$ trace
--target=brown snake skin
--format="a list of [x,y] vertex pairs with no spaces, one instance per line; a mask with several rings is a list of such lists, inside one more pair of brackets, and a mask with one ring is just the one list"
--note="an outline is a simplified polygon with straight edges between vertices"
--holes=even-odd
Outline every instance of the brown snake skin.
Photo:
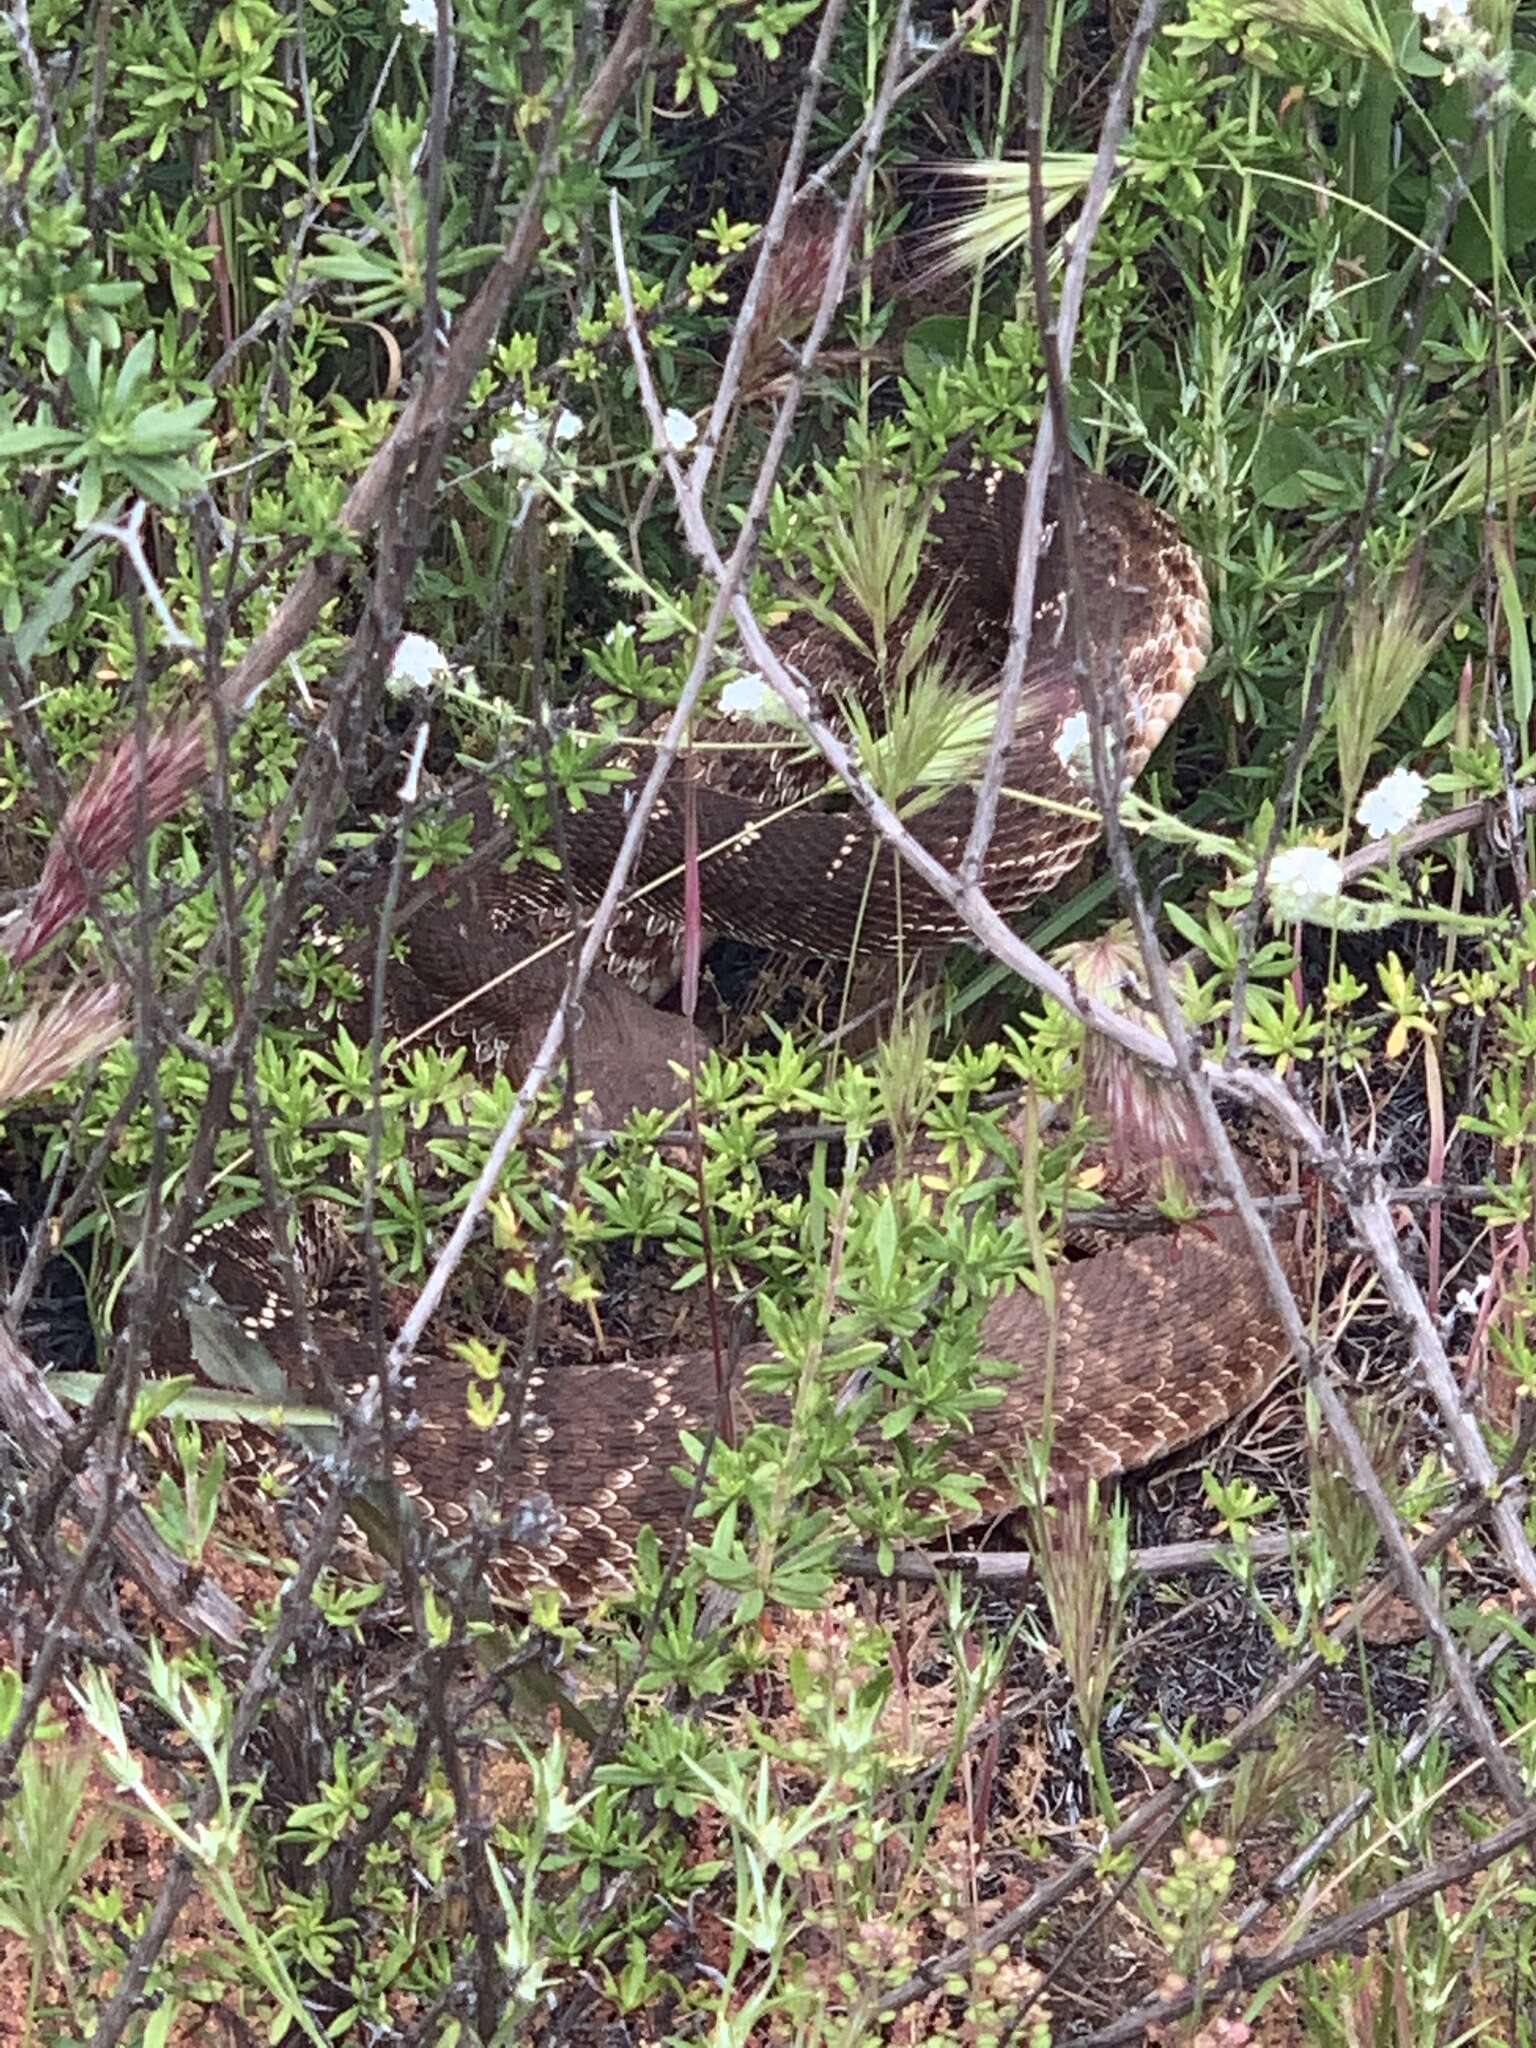
[[[469,1368],[444,1350],[419,1352],[399,1406],[394,1477],[440,1536],[455,1537],[498,1500],[513,1532],[533,1530],[536,1541],[501,1540],[490,1575],[493,1592],[515,1606],[537,1587],[552,1587],[572,1609],[627,1590],[638,1532],[649,1523],[666,1545],[679,1531],[688,1489],[678,1481],[680,1429],[707,1440],[719,1416],[713,1354],[693,1350],[657,1359],[558,1366],[531,1374],[522,1422],[478,1430],[466,1417]],[[1271,1386],[1287,1362],[1288,1348],[1234,1220],[1219,1217],[1181,1231],[1133,1238],[1057,1269],[1052,1468],[1058,1482],[1112,1477],[1154,1463],[1247,1408]],[[998,1406],[980,1411],[954,1450],[955,1466],[979,1476],[982,1519],[1000,1518],[1019,1505],[1018,1476],[1044,1423],[1052,1317],[1036,1296],[1019,1291],[994,1300],[982,1323],[981,1353],[1015,1365]],[[258,1242],[238,1222],[196,1249],[200,1261],[210,1255],[223,1300],[282,1365],[295,1400],[324,1399],[304,1364],[282,1292]],[[313,1336],[343,1393],[360,1397],[375,1373],[356,1275],[327,1276],[323,1251],[313,1268]],[[163,1329],[156,1370],[200,1372],[178,1315]],[[785,1419],[782,1400],[754,1398],[748,1384],[745,1408],[767,1420]],[[740,1360],[739,1375],[773,1354],[754,1346]]]
[[[862,814],[826,809],[774,816],[776,807],[826,783],[826,768],[803,747],[768,755],[701,753],[691,761],[705,923],[715,930],[754,943],[837,956],[948,944],[966,933],[957,913],[876,842]],[[1100,476],[1076,472],[1076,563],[1092,616],[1084,621],[1095,674],[1103,663],[1124,721],[1123,779],[1133,780],[1182,708],[1209,653],[1209,608],[1199,564],[1166,517],[1135,493]],[[1048,545],[1037,570],[1036,613],[1023,697],[985,877],[989,899],[1004,916],[1019,913],[1058,883],[1100,836],[1088,779],[1056,751],[1064,723],[1080,710],[1061,547]],[[1018,472],[950,478],[932,522],[919,591],[889,635],[898,645],[924,599],[948,595],[942,644],[962,676],[995,676],[1004,660],[1025,480]],[[883,680],[844,632],[816,622],[774,636],[785,665],[832,711],[849,698],[878,709]],[[602,895],[629,821],[629,790],[586,799],[568,834],[569,881],[590,902]],[[652,914],[682,916],[685,804],[662,789],[633,878]],[[951,870],[965,852],[975,793],[963,785],[944,791],[910,816],[913,835]],[[541,870],[483,877],[484,900],[510,919],[525,916],[533,896],[559,901],[556,882]],[[783,729],[720,719],[695,728],[699,739],[783,739]],[[1057,490],[1047,493],[1046,535],[1057,528]],[[866,620],[842,599],[866,645],[873,639]],[[472,796],[464,806],[484,825],[484,800]]]
[[[991,1303],[980,1349],[1014,1367],[999,1406],[980,1412],[955,1461],[983,1478],[982,1509],[989,1518],[1018,1505],[1016,1476],[1051,1407],[1053,1472],[1059,1480],[1127,1473],[1187,1444],[1258,1399],[1286,1364],[1287,1346],[1235,1222],[1218,1218],[1125,1241],[1057,1268],[1055,1324],[1040,1300],[1020,1290]],[[512,1603],[547,1585],[574,1607],[626,1588],[641,1527],[676,1536],[687,1493],[675,1477],[681,1428],[706,1438],[719,1418],[713,1358],[699,1353],[534,1371],[522,1420],[479,1429],[465,1413],[469,1372],[447,1346],[418,1354],[400,1398],[394,1476],[443,1535],[458,1535],[494,1501],[503,1515],[492,1588]],[[700,848],[736,842],[702,864],[704,915],[710,928],[753,941],[831,954],[943,943],[958,933],[953,912],[873,847],[861,817],[822,809],[775,820],[758,768],[715,754],[696,789]],[[1079,569],[1092,596],[1092,638],[1122,696],[1127,778],[1138,771],[1189,693],[1209,644],[1206,598],[1197,563],[1164,517],[1133,493],[1086,473],[1077,477]],[[564,979],[558,959],[483,996],[486,975],[529,948],[530,881],[471,862],[410,925],[389,992],[391,1030],[425,1030],[446,1004],[469,998],[453,1024],[477,1068],[521,1073]],[[994,673],[1004,652],[1023,479],[958,479],[932,525],[930,590],[954,582],[946,630],[957,658]],[[606,1123],[645,1103],[676,1102],[689,1027],[652,1009],[620,981],[600,976],[589,993],[577,1045],[579,1078]],[[1049,548],[1041,565],[1039,614],[1008,786],[1082,811],[1087,787],[1055,746],[1078,703],[1065,636],[1060,548]],[[298,1399],[319,1397],[263,1243],[242,1218],[209,1237],[196,1254],[246,1331],[266,1345]],[[995,905],[1014,913],[1065,875],[1098,834],[1094,818],[1005,800],[986,882]],[[334,1384],[360,1394],[375,1369],[354,1272],[312,1244],[299,1250],[315,1337]],[[826,702],[836,686],[868,700],[876,679],[826,627],[779,636],[784,655]],[[624,793],[585,808],[569,834],[577,892],[591,898],[604,884],[627,817]],[[972,791],[947,790],[912,820],[921,841],[953,866],[970,828]],[[661,876],[682,858],[683,803],[663,794],[647,839],[639,880]],[[180,1315],[165,1328],[156,1369],[200,1371]],[[777,762],[775,794],[809,772]],[[681,908],[680,882],[650,899],[664,911]]]

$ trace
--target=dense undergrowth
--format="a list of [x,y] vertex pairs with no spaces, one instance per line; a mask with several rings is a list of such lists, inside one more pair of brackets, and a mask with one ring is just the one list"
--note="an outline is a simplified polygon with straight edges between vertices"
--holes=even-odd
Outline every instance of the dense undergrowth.
[[[513,1108],[521,1075],[474,1084],[462,1053],[370,1043],[365,981],[324,940],[320,883],[390,870],[409,889],[464,849],[431,797],[469,772],[490,778],[517,862],[551,871],[624,736],[678,700],[717,589],[685,548],[624,328],[611,197],[670,451],[698,451],[822,37],[806,162],[841,196],[876,131],[848,286],[805,385],[747,586],[760,616],[849,616],[919,575],[918,502],[947,463],[1024,461],[1049,391],[1027,236],[1032,36],[1053,290],[1134,23],[1120,6],[939,6],[457,4],[15,4],[0,20],[0,859],[16,904],[1,1051],[13,1331],[86,1420],[46,1457],[20,1420],[28,1361],[5,1362],[0,2038],[40,2042],[1074,2042],[1530,2043],[1536,1999],[1526,1824],[1536,1759],[1528,1581],[1490,1497],[1525,1516],[1536,1061],[1530,808],[1535,34],[1529,12],[1499,1],[1193,0],[1157,21],[1136,81],[1071,356],[1074,450],[1170,510],[1207,569],[1214,647],[1203,681],[1124,814],[1194,1024],[1312,1105],[1331,1149],[1296,1181],[1321,1221],[1304,1310],[1433,1599],[1427,1614],[1308,1395],[1293,1385],[1194,1465],[1028,1517],[1039,1573],[993,1584],[915,1570],[964,1481],[964,1431],[995,1391],[976,1327],[999,1287],[1045,1287],[1068,1216],[1101,1200],[1079,1025],[978,949],[840,1051],[834,1030],[890,985],[715,948],[693,1116],[639,1115],[603,1145],[577,1141],[558,1085],[507,1162],[448,1302],[493,1422],[527,1363],[663,1352],[755,1311],[797,1410],[710,1458],[693,1552],[644,1554],[634,1597],[587,1616],[491,1614],[411,1536],[370,1574],[324,1540],[336,1461],[273,1452],[253,1483],[182,1383],[155,1384],[155,1317],[177,1245],[218,1219],[324,1201],[375,1248],[386,1308],[415,1301]],[[748,340],[703,505],[723,552],[733,544],[832,260],[836,205],[804,208]],[[123,1500],[69,1494],[89,1452],[133,1482],[188,1602],[212,1581],[248,1616],[242,1652],[200,1644],[120,1579],[105,1534]],[[1366,1155],[1386,1171],[1401,1272],[1445,1344],[1501,1479],[1469,1472],[1346,1205]],[[164,750],[166,802],[139,797],[126,753],[90,817],[100,897],[28,962],[31,896],[68,795],[133,734]],[[1037,948],[1099,936],[1118,909],[1102,860],[1039,907]],[[941,691],[869,760],[897,788],[956,735]],[[359,499],[369,459],[462,361],[447,420]],[[473,326],[497,267],[518,280],[492,336]],[[709,687],[762,687],[728,639]],[[839,1395],[851,1363],[880,1369],[852,1406]]]

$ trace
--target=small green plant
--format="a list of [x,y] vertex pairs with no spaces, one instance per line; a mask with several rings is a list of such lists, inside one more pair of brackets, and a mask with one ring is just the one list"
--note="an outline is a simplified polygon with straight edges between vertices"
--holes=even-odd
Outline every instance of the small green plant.
[[110,1831],[110,1822],[103,1812],[86,1810],[93,1763],[86,1751],[64,1747],[56,1735],[45,1743],[39,1730],[19,1760],[16,1788],[0,1823],[0,1927],[17,1937],[29,1959],[25,2007],[19,2019],[23,2043],[39,2042],[44,1984],[58,1984],[70,2025],[79,2026],[84,2021],[83,1990],[72,1951],[71,1918],[79,1909],[79,1888]]
[[1111,1825],[1117,1809],[1104,1765],[1103,1721],[1114,1682],[1124,1618],[1132,1586],[1126,1513],[1121,1502],[1101,1503],[1097,1483],[1091,1480],[1051,1498],[1045,1488],[1046,1469],[1042,1458],[1027,1494],[1034,1550],[1050,1614],[1052,1637],[1069,1683],[1073,1705],[1102,1815]]
[[154,1499],[147,1503],[147,1512],[171,1548],[195,1567],[200,1565],[215,1529],[229,1459],[225,1444],[219,1441],[208,1450],[197,1422],[179,1417],[170,1423],[173,1450],[179,1469],[179,1481],[167,1473],[158,1478]]

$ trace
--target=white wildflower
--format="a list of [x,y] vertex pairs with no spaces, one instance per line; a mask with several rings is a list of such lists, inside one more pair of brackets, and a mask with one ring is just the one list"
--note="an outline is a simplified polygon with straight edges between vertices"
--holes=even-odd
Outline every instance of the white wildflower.
[[568,408],[563,408],[550,427],[535,409],[525,404],[515,404],[502,415],[503,426],[490,443],[491,466],[499,471],[532,476],[540,474],[547,466],[552,442],[557,447],[576,438],[585,428],[584,420]]
[[1486,1273],[1479,1276],[1470,1286],[1458,1289],[1450,1308],[1442,1313],[1439,1320],[1442,1337],[1449,1340],[1459,1318],[1479,1318],[1491,1281],[1491,1275]]
[[1052,749],[1061,764],[1074,779],[1085,781],[1091,779],[1092,761],[1089,721],[1086,713],[1080,711],[1063,720]]
[[388,688],[398,695],[414,691],[428,693],[438,684],[452,679],[453,668],[435,641],[416,633],[405,633],[396,646],[388,678]]
[[719,707],[723,713],[753,717],[761,716],[768,710],[773,700],[772,693],[760,673],[747,672],[728,683],[720,694]]
[[690,416],[677,407],[669,407],[665,413],[663,423],[668,446],[674,452],[683,452],[697,439],[698,427]]
[[1338,905],[1343,889],[1343,871],[1339,862],[1322,847],[1303,844],[1281,850],[1274,858],[1269,871],[1269,895],[1272,906],[1282,918],[1300,921],[1323,918]]
[[402,28],[414,30],[426,35],[436,35],[438,20],[436,0],[402,0],[400,11],[400,24]]
[[535,475],[543,469],[546,456],[546,445],[539,416],[533,408],[517,403],[502,417],[507,423],[491,442],[490,457],[493,467],[499,471]]
[[1459,1289],[1456,1294],[1454,1304],[1456,1310],[1463,1315],[1474,1316],[1479,1315],[1491,1284],[1492,1275],[1486,1273],[1478,1276],[1471,1286]]
[[1446,61],[1441,77],[1444,84],[1451,85],[1459,78],[1471,78],[1480,73],[1493,75],[1493,37],[1490,29],[1474,20],[1469,0],[1413,0],[1413,9],[1423,22],[1422,39],[1426,49],[1442,54]]
[[1386,776],[1361,798],[1355,817],[1373,840],[1393,836],[1404,831],[1417,820],[1429,793],[1425,779],[1411,768],[1400,766]]
[[1413,11],[1427,23],[1432,31],[1441,32],[1449,28],[1470,24],[1469,0],[1413,0]]

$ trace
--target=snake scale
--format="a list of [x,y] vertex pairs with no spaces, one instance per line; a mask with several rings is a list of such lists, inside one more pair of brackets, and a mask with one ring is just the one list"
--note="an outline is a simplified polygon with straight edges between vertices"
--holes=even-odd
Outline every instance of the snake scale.
[[[1026,1291],[995,1299],[981,1326],[981,1351],[1011,1366],[999,1405],[979,1412],[956,1458],[981,1478],[980,1509],[989,1518],[1017,1506],[1016,1476],[1050,1409],[1052,1468],[1058,1480],[1128,1473],[1192,1442],[1260,1397],[1284,1367],[1288,1351],[1255,1263],[1232,1219],[1219,1216],[1107,1245],[1057,1269],[1054,1314]],[[541,1367],[530,1374],[522,1416],[477,1428],[465,1411],[471,1370],[443,1343],[418,1352],[398,1398],[392,1476],[448,1538],[488,1512],[499,1518],[492,1588],[513,1603],[544,1585],[575,1607],[627,1587],[642,1526],[676,1537],[687,1496],[676,1475],[681,1430],[706,1438],[723,1415],[712,1353]],[[953,910],[877,847],[861,813],[825,805],[776,814],[786,795],[824,780],[823,771],[786,759],[782,725],[777,755],[705,754],[691,762],[704,920],[713,932],[826,956],[934,947],[962,934]],[[1210,628],[1204,583],[1196,560],[1166,517],[1136,493],[1087,472],[1075,472],[1075,556],[1090,649],[1118,700],[1120,772],[1132,780],[1177,714],[1205,661]],[[564,968],[552,961],[487,991],[487,977],[526,954],[538,906],[527,876],[472,855],[407,922],[388,994],[391,1030],[427,1031],[446,1006],[475,1066],[521,1074],[558,995]],[[1016,914],[1068,873],[1099,833],[1071,722],[1081,709],[1053,486],[1023,702],[985,882],[995,906]],[[1024,478],[996,472],[950,477],[932,516],[921,593],[945,596],[939,644],[957,670],[993,683],[1005,657]],[[648,1102],[675,1102],[691,1028],[654,1010],[616,974],[599,973],[588,994],[576,1043],[579,1076],[606,1122]],[[279,1365],[296,1397],[318,1397],[270,1245],[243,1219],[209,1234],[195,1253],[226,1305]],[[295,1248],[316,1342],[332,1383],[354,1398],[377,1370],[355,1267],[344,1249],[307,1238]],[[882,674],[845,633],[825,621],[778,631],[775,650],[823,707],[854,699],[877,713]],[[660,884],[648,898],[649,929],[681,914],[686,805],[670,783],[653,813],[637,879]],[[601,892],[629,817],[627,792],[593,800],[569,822],[569,881],[586,901]],[[918,840],[953,869],[970,832],[975,790],[967,783],[943,789],[910,817]],[[200,1371],[183,1318],[173,1315],[162,1334],[161,1369]],[[464,801],[482,832],[491,816],[481,795]],[[919,595],[889,637],[915,629]],[[729,1401],[752,1400],[739,1375]]]

